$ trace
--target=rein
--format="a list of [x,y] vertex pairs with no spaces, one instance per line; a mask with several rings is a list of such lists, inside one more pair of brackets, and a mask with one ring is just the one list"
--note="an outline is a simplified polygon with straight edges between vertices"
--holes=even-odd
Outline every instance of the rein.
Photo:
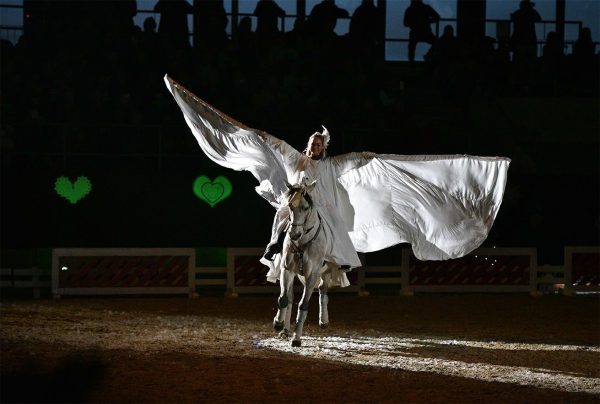
[[[294,253],[299,257],[300,261],[300,266],[299,273],[303,275],[303,256],[306,249],[318,236],[322,228],[322,221],[318,212],[317,213],[318,227],[314,235],[306,242],[302,244],[296,243],[290,238],[290,243],[294,249]],[[312,213],[313,205],[310,206],[311,212],[308,214],[306,216],[303,223],[290,223],[290,226],[305,226],[306,222],[307,222],[309,217]],[[299,240],[305,235],[314,229],[314,225],[302,236]]]

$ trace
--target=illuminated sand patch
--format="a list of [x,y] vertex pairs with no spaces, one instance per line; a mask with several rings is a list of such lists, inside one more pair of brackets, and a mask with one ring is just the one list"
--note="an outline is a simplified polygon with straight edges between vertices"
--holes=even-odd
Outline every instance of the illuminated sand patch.
[[600,347],[591,347],[564,345],[525,344],[511,343],[409,338],[326,337],[322,338],[303,337],[302,348],[292,348],[289,341],[273,338],[258,341],[257,346],[313,358],[333,360],[352,364],[395,369],[416,372],[427,372],[450,376],[474,379],[482,381],[506,383],[571,392],[600,394],[600,378],[578,377],[571,373],[548,369],[467,362],[440,358],[424,357],[410,350],[430,347],[434,345],[454,345],[497,350],[566,351],[582,351],[600,352]]
[[68,352],[73,350],[92,349],[97,351],[128,350],[137,354],[150,355],[160,352],[174,352],[197,355],[294,360],[302,356],[320,362],[376,367],[393,371],[426,372],[433,375],[459,377],[476,382],[497,382],[510,385],[586,394],[600,394],[600,347],[592,343],[585,345],[538,343],[545,338],[540,335],[535,344],[474,339],[468,340],[439,335],[397,334],[383,337],[373,329],[358,331],[351,327],[337,327],[340,336],[328,338],[323,330],[311,329],[311,335],[303,337],[303,348],[291,348],[290,342],[270,337],[274,334],[270,326],[263,321],[221,316],[178,314],[159,312],[118,311],[101,307],[89,308],[33,305],[25,306],[0,304],[0,340],[5,347],[15,344],[29,346],[30,355],[43,355],[37,348],[50,344]]

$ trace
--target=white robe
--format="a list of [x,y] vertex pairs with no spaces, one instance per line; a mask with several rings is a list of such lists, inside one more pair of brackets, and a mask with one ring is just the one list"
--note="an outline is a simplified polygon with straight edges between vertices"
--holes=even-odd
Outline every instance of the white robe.
[[442,260],[464,256],[479,246],[487,237],[502,202],[510,159],[503,157],[480,157],[463,155],[437,156],[425,156],[379,155],[366,163],[358,152],[314,162],[283,141],[265,133],[245,126],[212,107],[165,75],[165,83],[183,112],[184,118],[205,154],[218,164],[232,169],[250,171],[261,184],[255,190],[277,208],[281,206],[286,189],[285,182],[298,183],[304,176],[318,181],[317,204],[332,232],[335,246],[328,253],[330,258],[341,264],[360,266],[356,252],[376,251],[402,242],[410,243],[416,257],[423,260]]
[[[321,217],[326,233],[331,235],[331,245],[326,251],[325,260],[340,265],[348,265],[352,267],[362,266],[349,234],[353,229],[353,214],[347,193],[337,179],[343,174],[366,164],[370,161],[363,157],[361,153],[351,153],[334,157],[326,157],[320,160],[314,160],[305,154],[298,151],[285,142],[270,135],[266,135],[266,142],[275,152],[281,155],[286,173],[288,182],[292,184],[316,181],[316,185],[311,193],[311,197]],[[272,234],[272,239],[277,236]]]

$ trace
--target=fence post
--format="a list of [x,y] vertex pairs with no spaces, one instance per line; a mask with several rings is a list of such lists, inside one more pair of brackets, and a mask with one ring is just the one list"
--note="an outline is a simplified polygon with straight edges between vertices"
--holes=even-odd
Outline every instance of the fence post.
[[199,296],[196,290],[196,270],[195,249],[193,254],[191,255],[189,264],[188,265],[188,284],[189,290],[188,297],[191,299],[197,299]]
[[35,265],[32,269],[32,276],[33,294],[33,298],[35,299],[39,299],[40,297],[40,292],[39,281],[40,279],[39,274],[39,270]]
[[409,267],[410,249],[406,248],[402,248],[401,251],[402,256],[401,259],[401,285],[400,296],[413,296],[414,294],[410,288],[409,282],[410,280],[410,269]]
[[233,249],[229,248],[227,251],[227,279],[225,297],[234,298],[238,297],[238,295],[235,291],[235,286],[234,281],[235,283],[235,258]]

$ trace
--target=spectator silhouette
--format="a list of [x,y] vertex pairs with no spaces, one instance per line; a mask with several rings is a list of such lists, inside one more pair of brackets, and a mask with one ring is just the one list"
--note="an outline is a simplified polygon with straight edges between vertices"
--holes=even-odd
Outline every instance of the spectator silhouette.
[[414,62],[416,47],[418,42],[423,42],[431,44],[435,42],[436,38],[431,29],[431,24],[440,21],[440,16],[431,6],[424,4],[422,0],[411,0],[410,6],[405,10],[404,17],[404,25],[410,29],[408,51],[409,61]]
[[542,63],[546,64],[550,64],[554,65],[559,64],[564,56],[563,43],[557,33],[552,31],[547,34],[546,43],[543,47],[542,52]]
[[264,40],[268,41],[278,36],[279,32],[278,25],[278,19],[286,15],[285,11],[273,0],[259,0],[254,11],[254,14],[257,18],[257,27],[256,32],[259,42]]
[[153,52],[158,42],[158,35],[156,31],[157,25],[155,19],[152,17],[148,17],[144,19],[143,26],[143,30],[141,34],[142,49],[146,52]]
[[237,52],[239,60],[243,61],[244,69],[252,69],[255,65],[255,61],[257,56],[256,49],[256,39],[255,34],[252,30],[252,21],[250,17],[244,16],[239,20],[236,37],[233,46]]
[[489,80],[488,86],[490,91],[497,95],[504,95],[508,93],[511,74],[510,48],[508,37],[503,37],[501,36],[496,43],[496,46],[493,52],[490,56],[491,58],[487,67]]
[[535,23],[541,21],[540,15],[534,8],[535,4],[529,0],[521,0],[519,9],[511,14],[511,20],[513,24],[513,34],[511,38],[511,47],[513,51],[513,62],[530,65],[534,63],[537,53],[536,49],[537,45],[537,38],[535,28]]
[[348,11],[339,7],[335,4],[335,0],[323,0],[314,6],[307,20],[309,31],[317,36],[325,37],[334,34],[334,31],[338,18],[348,18],[349,14]]
[[159,0],[155,6],[154,11],[160,14],[160,22],[158,32],[160,38],[166,48],[174,48],[178,49],[185,48],[189,48],[189,38],[188,17],[193,11],[192,7],[186,0]]
[[155,19],[152,17],[146,17],[148,18],[144,19],[143,26],[143,32],[149,36],[153,36],[156,35],[156,31],[157,25]]
[[573,45],[573,51],[570,59],[571,77],[573,81],[573,85],[580,94],[597,94],[599,90],[598,83],[600,78],[598,74],[598,60],[595,51],[595,45],[591,36],[591,30],[588,28],[583,28],[580,32],[579,36]]
[[113,0],[104,2],[104,6],[108,7],[109,16],[106,20],[104,29],[114,31],[117,36],[129,36],[133,33],[134,25],[133,19],[137,12],[137,0]]
[[212,57],[220,51],[227,47],[228,39],[226,28],[228,24],[228,19],[223,4],[223,0],[194,0],[194,47],[199,49],[201,53],[208,57]]
[[152,17],[148,17],[144,19],[142,32],[139,35],[139,48],[142,53],[142,57],[145,62],[154,64],[157,67],[163,65],[160,61],[161,55],[159,47],[160,45],[157,32],[156,31],[157,25],[155,19]]
[[446,65],[455,60],[458,56],[459,51],[457,39],[454,34],[454,29],[452,25],[445,25],[442,36],[434,42],[426,56],[426,60],[432,62],[437,65]]
[[373,0],[362,0],[361,4],[357,7],[352,16],[350,22],[349,33],[351,41],[356,45],[356,49],[361,57],[368,59],[372,59],[375,55],[376,50],[379,44],[379,36],[381,29],[381,15],[379,11],[375,6]]
[[563,65],[564,58],[563,43],[557,33],[553,31],[548,33],[545,44],[542,50],[542,55],[540,59],[540,65],[538,82],[541,86],[540,90],[543,94],[554,95],[557,93],[559,84],[562,80],[561,74]]
[[584,66],[588,66],[592,64],[595,58],[595,44],[592,39],[591,32],[590,28],[584,27],[580,32],[578,38],[573,45],[573,50],[572,55],[574,60],[577,65]]
[[444,98],[451,98],[459,91],[460,85],[460,76],[458,73],[460,69],[458,65],[460,51],[458,41],[454,34],[454,28],[450,25],[445,25],[442,36],[436,40],[425,57],[426,61],[431,63],[433,70],[433,80],[437,85],[441,93]]

